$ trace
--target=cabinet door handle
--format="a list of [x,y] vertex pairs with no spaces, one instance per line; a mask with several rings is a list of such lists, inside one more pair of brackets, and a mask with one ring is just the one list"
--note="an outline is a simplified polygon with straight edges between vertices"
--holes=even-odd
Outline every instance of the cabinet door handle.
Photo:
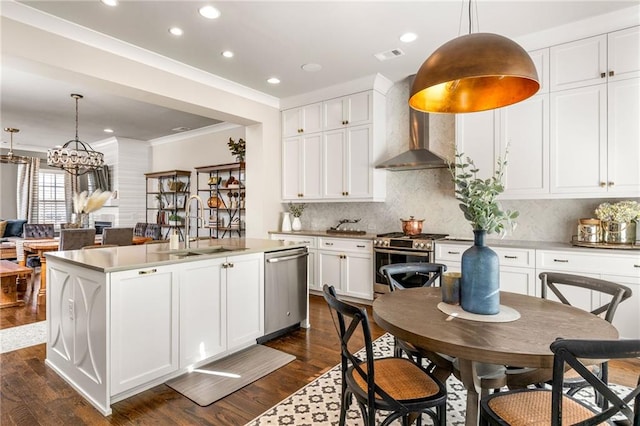
[[606,73],[604,72],[603,71],[600,75],[601,78],[605,78],[606,77]]
[[518,257],[517,256],[513,256],[505,255],[504,258],[507,259],[518,259]]
[[449,251],[446,253],[456,255],[460,254],[460,252],[457,252]]
[[607,183],[605,182],[600,182],[600,187],[604,187],[602,188],[606,187]]
[[325,242],[325,245],[328,246],[333,246],[334,244],[335,243]]
[[610,72],[609,70],[609,75],[610,77],[614,76],[614,72],[612,69]]
[[565,259],[553,259],[554,262],[563,263],[568,263],[569,261]]
[[235,267],[234,266],[234,264],[230,262],[229,264],[228,262],[228,267],[231,268]]
[[139,271],[138,273],[139,275],[143,275],[155,273],[157,272],[157,269],[154,268],[154,269]]
[[607,183],[609,184],[607,185],[611,186],[614,186],[616,184],[612,181]]

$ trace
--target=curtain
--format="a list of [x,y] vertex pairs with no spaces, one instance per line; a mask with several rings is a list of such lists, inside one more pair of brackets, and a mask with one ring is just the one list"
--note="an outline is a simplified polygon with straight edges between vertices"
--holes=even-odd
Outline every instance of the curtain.
[[33,223],[38,218],[38,193],[39,181],[38,177],[40,165],[40,158],[32,157],[27,164],[22,164],[18,166],[17,187],[17,218],[26,219],[29,223]]
[[65,200],[65,206],[67,214],[67,222],[71,222],[71,216],[74,212],[73,199],[73,194],[77,193],[82,192],[80,188],[80,182],[79,178],[69,173],[65,173],[64,176]]

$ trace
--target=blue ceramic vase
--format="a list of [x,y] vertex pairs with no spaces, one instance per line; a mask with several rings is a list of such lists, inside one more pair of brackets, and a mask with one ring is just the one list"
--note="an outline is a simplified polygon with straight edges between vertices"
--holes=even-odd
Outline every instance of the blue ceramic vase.
[[465,251],[462,256],[460,291],[461,291],[461,305],[464,310],[476,314],[491,315],[499,313],[500,308],[499,279],[499,259],[497,254],[485,245],[486,230],[474,230],[474,245]]

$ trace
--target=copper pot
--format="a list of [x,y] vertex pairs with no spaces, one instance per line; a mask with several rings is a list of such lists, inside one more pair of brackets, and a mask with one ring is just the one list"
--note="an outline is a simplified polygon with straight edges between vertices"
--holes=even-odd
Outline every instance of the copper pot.
[[414,216],[410,216],[410,219],[406,220],[404,219],[400,219],[402,223],[402,230],[405,235],[417,235],[422,233],[422,228],[424,219],[414,219]]

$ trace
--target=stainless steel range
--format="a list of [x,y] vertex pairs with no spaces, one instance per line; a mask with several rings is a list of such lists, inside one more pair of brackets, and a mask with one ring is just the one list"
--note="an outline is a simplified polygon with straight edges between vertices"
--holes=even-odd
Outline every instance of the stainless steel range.
[[[387,282],[383,275],[380,274],[379,270],[381,266],[392,264],[414,262],[432,262],[434,259],[434,242],[447,236],[446,234],[421,234],[409,236],[399,232],[392,233],[380,234],[373,240],[375,262],[374,263],[374,275],[375,279],[374,286],[375,293],[385,293],[389,291]],[[421,278],[417,276],[413,276],[406,279],[416,281],[415,285],[420,285]]]

